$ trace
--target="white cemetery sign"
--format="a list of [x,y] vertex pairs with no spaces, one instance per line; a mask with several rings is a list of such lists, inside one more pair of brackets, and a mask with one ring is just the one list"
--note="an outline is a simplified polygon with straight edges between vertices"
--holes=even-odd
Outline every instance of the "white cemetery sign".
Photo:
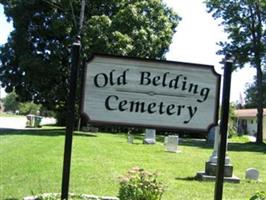
[[122,57],[103,55],[94,55],[88,63],[86,67],[82,109],[89,119],[90,123],[112,124],[151,128],[176,129],[192,131],[202,131],[207,132],[210,127],[217,124],[220,82],[220,75],[216,73],[213,66],[206,65],[176,62],[160,61]]

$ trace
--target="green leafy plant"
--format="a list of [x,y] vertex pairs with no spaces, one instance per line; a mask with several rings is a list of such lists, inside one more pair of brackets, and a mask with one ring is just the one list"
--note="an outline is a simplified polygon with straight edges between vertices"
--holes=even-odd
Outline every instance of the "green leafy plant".
[[160,200],[164,191],[164,188],[161,182],[158,182],[157,178],[158,174],[156,173],[151,173],[140,168],[136,167],[135,167],[128,171],[128,172],[125,176],[121,177],[120,178],[120,184],[119,193],[118,197],[122,200]]
[[20,103],[19,106],[20,115],[21,114],[25,115],[30,114],[37,114],[38,112],[39,110],[40,112],[41,106],[40,104],[36,104],[32,102],[23,102],[25,103]]
[[266,192],[264,191],[259,191],[261,192],[257,192],[249,199],[252,200],[266,200]]

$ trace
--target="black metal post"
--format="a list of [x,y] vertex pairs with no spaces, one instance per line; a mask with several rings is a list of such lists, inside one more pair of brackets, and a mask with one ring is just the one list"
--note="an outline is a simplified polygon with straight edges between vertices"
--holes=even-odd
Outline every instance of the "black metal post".
[[83,103],[83,98],[84,98],[83,96],[85,84],[85,71],[86,63],[84,59],[81,63],[81,67],[79,76],[81,80],[80,82],[81,84],[80,83],[79,98],[79,110],[78,117],[79,115],[78,125],[78,129],[76,130],[80,131],[81,127],[81,116],[83,108],[82,101]]
[[226,152],[227,136],[228,124],[229,112],[230,96],[231,78],[232,66],[232,62],[227,60],[225,61],[224,74],[223,84],[222,101],[221,114],[220,135],[220,141],[218,153],[218,163],[216,176],[215,193],[214,199],[217,200],[222,200],[223,191],[224,173],[224,169]]
[[66,134],[65,138],[64,155],[63,170],[62,181],[61,196],[61,200],[68,200],[69,184],[70,170],[71,162],[72,142],[74,126],[75,124],[75,107],[76,93],[77,77],[77,73],[79,68],[80,56],[80,50],[81,46],[79,38],[78,37],[74,43],[73,42],[72,49],[72,58],[70,80],[70,88],[68,96],[68,111],[67,115]]

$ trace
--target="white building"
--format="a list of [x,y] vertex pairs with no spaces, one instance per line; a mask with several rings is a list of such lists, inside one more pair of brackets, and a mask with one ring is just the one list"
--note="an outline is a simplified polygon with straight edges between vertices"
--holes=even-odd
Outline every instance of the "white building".
[[[241,134],[256,135],[257,131],[257,109],[238,109],[240,110],[235,110],[237,130],[238,133]],[[266,107],[263,111],[263,138],[266,139]]]

